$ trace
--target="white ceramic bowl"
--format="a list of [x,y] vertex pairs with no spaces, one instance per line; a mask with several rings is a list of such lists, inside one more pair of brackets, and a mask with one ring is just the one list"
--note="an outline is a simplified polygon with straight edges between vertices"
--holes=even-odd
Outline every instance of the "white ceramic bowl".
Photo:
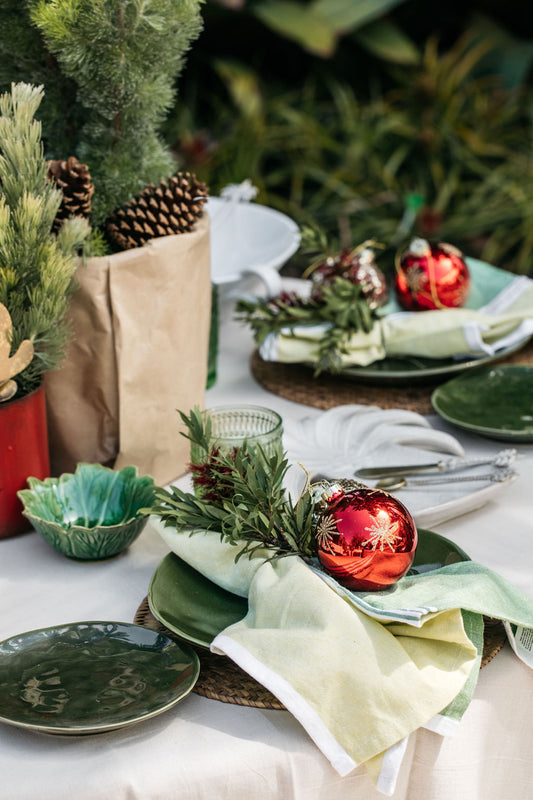
[[295,222],[284,214],[268,207],[252,202],[228,200],[212,196],[207,202],[206,207],[210,218],[211,256],[211,276],[213,283],[220,286],[235,283],[250,274],[258,276],[266,286],[270,295],[278,294],[281,288],[278,271],[297,249],[300,241],[299,229]]

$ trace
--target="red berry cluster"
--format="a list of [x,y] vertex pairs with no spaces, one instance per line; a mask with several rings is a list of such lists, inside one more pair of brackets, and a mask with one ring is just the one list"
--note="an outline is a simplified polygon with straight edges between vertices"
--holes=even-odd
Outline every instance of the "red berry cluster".
[[[213,448],[209,453],[207,458],[203,463],[195,464],[190,464],[194,487],[198,488],[203,499],[212,502],[218,502],[223,498],[231,497],[233,490],[232,486],[224,481],[224,476],[232,473],[230,467],[221,465],[219,459],[221,454],[219,448]],[[226,458],[234,460],[237,452],[237,447],[230,452],[225,454]]]

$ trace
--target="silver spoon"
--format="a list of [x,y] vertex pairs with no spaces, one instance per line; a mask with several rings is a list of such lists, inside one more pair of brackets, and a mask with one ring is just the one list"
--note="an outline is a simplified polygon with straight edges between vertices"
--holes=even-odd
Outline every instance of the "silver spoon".
[[374,488],[392,491],[413,485],[419,486],[430,485],[437,485],[443,483],[448,483],[470,481],[480,481],[503,482],[512,478],[516,477],[517,473],[510,470],[500,470],[497,472],[474,476],[451,477],[419,480],[407,479],[400,477],[388,477],[377,481]]

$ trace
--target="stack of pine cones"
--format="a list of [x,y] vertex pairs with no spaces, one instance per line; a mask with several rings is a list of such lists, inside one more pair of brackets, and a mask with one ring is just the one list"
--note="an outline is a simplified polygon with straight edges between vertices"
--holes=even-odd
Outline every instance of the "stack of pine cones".
[[[151,239],[190,231],[203,213],[203,207],[209,197],[206,184],[197,180],[193,173],[177,173],[166,180],[162,180],[158,185],[150,184],[122,207],[113,212],[108,219],[106,228],[109,239],[120,251],[144,246]],[[48,163],[48,179],[54,181],[64,195],[54,223],[53,232],[58,232],[64,220],[74,216],[89,218],[91,211],[91,199],[94,189],[88,167],[72,156],[66,160],[53,160]]]

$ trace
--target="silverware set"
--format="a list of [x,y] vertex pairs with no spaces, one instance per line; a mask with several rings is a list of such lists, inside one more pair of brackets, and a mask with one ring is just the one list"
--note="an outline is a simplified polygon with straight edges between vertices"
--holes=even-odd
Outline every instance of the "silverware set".
[[500,451],[491,456],[464,459],[456,457],[450,457],[431,463],[413,465],[383,466],[359,469],[354,472],[355,476],[360,478],[373,479],[385,478],[391,476],[401,476],[436,471],[442,473],[465,470],[483,465],[491,465],[499,469],[508,469],[517,456],[517,450],[508,448]]
[[391,476],[378,480],[374,487],[388,491],[392,491],[411,486],[428,486],[446,483],[452,483],[469,481],[477,481],[504,482],[513,478],[518,474],[514,471],[509,469],[499,469],[498,471],[481,475],[457,476],[442,477],[433,479],[417,480],[407,479],[401,476]]

